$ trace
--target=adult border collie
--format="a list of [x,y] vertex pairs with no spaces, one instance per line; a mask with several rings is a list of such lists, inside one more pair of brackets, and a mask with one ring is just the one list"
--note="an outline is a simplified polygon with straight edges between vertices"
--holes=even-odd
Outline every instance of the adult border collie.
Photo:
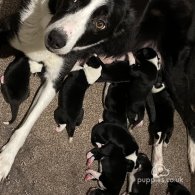
[[[158,51],[167,74],[167,82],[173,96],[178,102],[176,107],[181,115],[183,112],[182,105],[176,96],[181,93],[185,93],[182,87],[178,87],[176,92],[174,80],[171,79],[172,67],[177,64],[178,57],[187,44],[188,32],[192,17],[192,7],[191,0],[150,0],[147,5],[142,5],[147,1],[137,0],[23,0],[21,4],[20,9],[17,13],[3,21],[0,25],[0,43],[7,41],[11,46],[20,51],[31,60],[37,62],[42,62],[46,68],[45,80],[21,126],[15,131],[10,140],[2,149],[0,156],[0,179],[5,178],[8,174],[14,161],[15,157],[25,141],[32,127],[43,111],[54,97],[65,75],[82,59],[86,60],[88,56],[95,53],[100,56],[120,56],[132,50],[148,46],[153,48]],[[191,120],[187,120],[186,126],[189,128],[189,134],[190,162],[192,171],[195,171],[195,135],[195,124],[190,122],[195,120],[195,114],[192,110]],[[142,9],[140,13],[138,10],[139,4]],[[183,118],[184,120],[188,118],[187,114]],[[189,107],[190,103],[185,106]],[[179,74],[175,73],[176,77]]]

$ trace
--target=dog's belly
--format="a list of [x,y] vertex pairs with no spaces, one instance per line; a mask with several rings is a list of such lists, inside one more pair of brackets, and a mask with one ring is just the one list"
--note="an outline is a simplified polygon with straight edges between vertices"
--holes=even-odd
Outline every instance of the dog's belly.
[[11,40],[10,44],[15,48],[21,51],[28,57],[32,60],[38,62],[43,62],[47,69],[52,69],[52,74],[56,75],[53,67],[55,67],[56,71],[57,74],[62,66],[64,61],[62,57],[57,56],[56,54],[52,53],[46,49],[44,42],[44,30],[49,22],[52,16],[49,14],[48,5],[47,7],[48,0],[31,0],[31,2],[21,13],[21,25],[19,29],[18,36],[16,36]]

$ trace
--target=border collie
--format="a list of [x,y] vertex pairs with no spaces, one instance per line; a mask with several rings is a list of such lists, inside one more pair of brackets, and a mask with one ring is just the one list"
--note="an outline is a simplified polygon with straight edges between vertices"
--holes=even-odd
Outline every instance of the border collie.
[[21,4],[20,9],[17,13],[0,22],[0,43],[8,42],[14,48],[24,53],[30,60],[43,63],[45,70],[45,81],[42,85],[30,108],[28,113],[24,119],[22,125],[16,129],[8,143],[4,146],[0,155],[0,179],[4,179],[8,174],[19,150],[24,143],[34,124],[42,112],[54,98],[61,85],[64,78],[79,61],[85,60],[91,55],[95,53],[99,56],[120,56],[125,54],[130,50],[131,28],[135,25],[134,18],[134,11],[131,9],[130,0],[108,0],[75,0],[24,0]]
[[138,153],[137,161],[136,162],[136,166],[132,172],[128,173],[130,176],[129,178],[127,192],[124,192],[123,195],[129,195],[127,194],[134,195],[150,195],[150,192],[152,183],[152,179],[153,177],[151,173],[152,171],[152,165],[149,159],[146,155],[142,153]]
[[[112,195],[118,195],[122,187],[125,180],[126,174],[128,170],[128,165],[129,167],[127,160],[124,155],[121,148],[112,143],[107,148],[106,150],[107,154],[102,157],[100,153],[100,155],[96,154],[95,159],[95,160],[99,160],[99,170],[98,172],[91,169],[86,169],[85,181],[88,181],[94,179],[98,180],[98,184],[100,188],[92,189],[89,190],[87,194],[92,195],[99,195],[103,194]],[[95,148],[90,151],[95,150],[98,148]]]
[[160,66],[158,56],[156,52],[153,49],[149,48],[144,48],[139,50],[134,53],[136,64],[135,62],[135,66],[132,67],[130,72],[131,80],[129,83],[128,89],[127,114],[128,120],[130,124],[131,128],[133,128],[143,121],[144,116],[145,106],[146,99],[156,81],[157,77],[158,70],[160,70]]
[[148,103],[149,111],[148,109],[149,115],[149,122],[150,120],[149,126],[149,130],[151,139],[153,146],[153,165],[155,168],[153,174],[154,177],[158,177],[161,175],[159,174],[163,172],[163,145],[167,146],[172,135],[173,130],[174,126],[174,113],[175,109],[174,104],[170,96],[170,95],[165,87],[162,87],[160,92],[158,91],[157,93],[153,93],[151,98],[152,98],[150,105]]
[[66,127],[67,132],[69,137],[69,142],[72,142],[75,129],[75,127],[80,125],[82,122],[84,114],[83,106],[83,102],[85,94],[86,91],[91,84],[92,84],[100,77],[102,68],[101,63],[97,61],[96,57],[92,56],[87,62],[81,70],[74,71],[69,74],[65,80],[62,85],[62,87],[59,92],[58,103],[58,107],[54,112],[54,118],[58,126],[56,129],[57,133],[61,131]]
[[110,148],[110,144],[114,144],[118,147],[121,148],[122,153],[125,157],[125,158],[131,162],[132,160],[135,167],[135,165],[137,157],[137,155],[139,148],[139,147],[134,138],[126,129],[119,125],[110,123],[109,123],[102,122],[97,124],[92,128],[91,139],[91,143],[94,145],[92,146],[99,147],[94,150],[89,151],[87,154],[87,166],[91,166],[96,157],[96,156],[101,157],[108,155],[109,151],[108,148]]
[[[158,51],[166,74],[165,80],[174,100],[177,109],[182,117],[189,132],[189,158],[191,170],[195,172],[195,114],[191,107],[190,101],[186,101],[186,90],[189,91],[184,85],[189,82],[183,82],[179,87],[180,76],[187,73],[180,70],[176,73],[174,68],[177,63],[182,50],[188,45],[191,51],[191,44],[195,43],[194,28],[195,22],[191,22],[193,17],[192,12],[194,6],[191,0],[153,0],[149,1],[144,11],[139,12],[136,5],[141,3],[136,0],[75,0],[23,0],[20,7],[20,11],[0,23],[0,43],[5,41],[9,42],[11,46],[24,53],[30,60],[43,63],[46,70],[45,77],[45,81],[40,90],[22,125],[16,129],[9,142],[4,146],[0,155],[0,179],[5,178],[8,174],[19,150],[24,143],[32,127],[42,112],[52,100],[61,85],[65,75],[69,73],[78,60],[95,53],[99,56],[119,56],[124,55],[133,49],[137,49],[145,47],[151,47]],[[187,67],[192,67],[188,60],[185,63]],[[180,95],[185,93],[185,97]]]

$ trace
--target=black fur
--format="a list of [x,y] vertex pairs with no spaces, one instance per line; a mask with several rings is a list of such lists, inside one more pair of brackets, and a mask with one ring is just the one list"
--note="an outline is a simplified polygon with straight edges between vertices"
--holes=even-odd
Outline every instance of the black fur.
[[118,195],[121,189],[124,182],[126,175],[127,170],[128,172],[128,165],[124,155],[123,154],[121,148],[117,147],[116,145],[111,143],[107,149],[106,148],[106,153],[102,154],[105,156],[101,157],[102,153],[101,155],[96,155],[96,160],[99,160],[99,163],[102,168],[101,176],[99,177],[99,181],[101,181],[106,190],[102,189],[96,189],[87,194],[94,195],[99,195],[103,194],[110,195]]
[[169,182],[168,185],[167,191],[167,195],[191,195],[191,194],[187,188],[181,184],[175,181],[171,182]]
[[28,58],[24,56],[17,56],[14,61],[10,63],[8,67],[6,69],[4,75],[4,81],[3,85],[1,82],[1,91],[3,95],[6,102],[10,104],[12,116],[11,120],[9,122],[10,124],[14,122],[17,116],[20,104],[29,97],[29,88],[30,70]]
[[115,144],[118,147],[122,149],[122,152],[124,156],[127,156],[134,153],[134,152],[137,153],[139,148],[135,140],[131,135],[131,134],[127,132],[127,130],[118,125],[110,123],[106,123],[102,122],[102,123],[97,124],[93,127],[91,135],[91,141],[94,146],[96,146],[96,142],[100,143],[105,145],[98,149],[99,153],[103,153],[103,152],[109,145],[111,143]]

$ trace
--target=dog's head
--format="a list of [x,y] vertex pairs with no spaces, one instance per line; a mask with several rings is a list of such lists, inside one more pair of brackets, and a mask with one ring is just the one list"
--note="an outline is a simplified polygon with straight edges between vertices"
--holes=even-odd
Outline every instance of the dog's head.
[[119,33],[121,29],[120,27],[128,14],[129,2],[128,0],[50,0],[49,5],[51,13],[53,16],[49,24],[46,29],[45,36],[45,44],[48,49],[52,52],[57,54],[62,55],[66,54],[73,50],[74,51],[82,50],[90,48],[103,42]]

